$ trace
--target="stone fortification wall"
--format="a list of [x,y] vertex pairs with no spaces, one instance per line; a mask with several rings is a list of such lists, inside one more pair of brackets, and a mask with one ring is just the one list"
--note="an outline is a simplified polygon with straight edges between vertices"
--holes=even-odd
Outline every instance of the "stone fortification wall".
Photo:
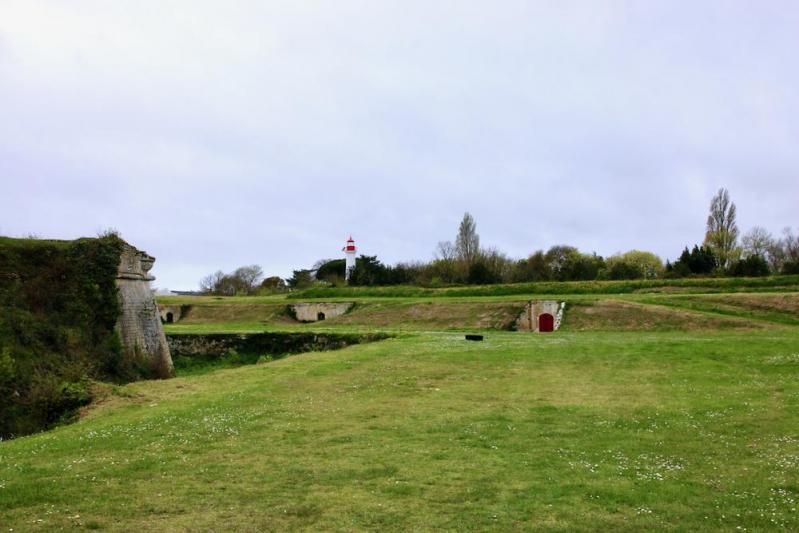
[[284,333],[274,332],[272,333],[244,334],[171,334],[167,337],[170,350],[179,362],[181,358],[218,359],[230,354],[232,349],[241,355],[253,354],[278,356],[288,354],[339,349],[350,345],[381,340],[388,337],[384,334],[354,334]]
[[324,320],[343,315],[352,308],[354,304],[350,302],[344,302],[342,303],[302,303],[294,304],[290,306],[292,314],[298,321],[305,322],[314,322]]
[[171,377],[174,373],[172,360],[159,313],[149,282],[156,279],[149,274],[154,262],[153,257],[125,243],[121,254],[116,283],[119,293],[121,312],[117,324],[117,328],[122,342],[124,358],[142,365],[148,365],[154,377],[164,378]]
[[519,331],[539,331],[539,319],[540,315],[546,313],[551,314],[554,318],[554,330],[559,329],[562,320],[565,303],[552,300],[535,300],[527,303],[524,310],[517,320],[515,329]]

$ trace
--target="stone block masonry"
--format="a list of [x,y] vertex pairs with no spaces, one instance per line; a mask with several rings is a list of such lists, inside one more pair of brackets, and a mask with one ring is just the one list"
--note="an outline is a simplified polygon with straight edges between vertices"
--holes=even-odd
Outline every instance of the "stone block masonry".
[[557,331],[561,324],[565,307],[565,302],[561,302],[550,300],[534,300],[527,303],[524,310],[517,320],[514,328],[518,331],[531,331],[538,332],[542,331],[541,327],[541,317],[546,314],[551,316],[552,324],[550,331]]
[[354,304],[350,302],[345,302],[341,303],[300,303],[291,305],[291,311],[295,318],[301,322],[314,322],[324,320],[343,315],[351,309]]
[[122,342],[124,358],[149,367],[152,377],[165,378],[173,376],[174,372],[173,363],[163,328],[160,315],[149,282],[156,279],[149,274],[155,259],[147,254],[125,243],[121,254],[116,283],[119,293],[121,312],[117,324],[117,329]]

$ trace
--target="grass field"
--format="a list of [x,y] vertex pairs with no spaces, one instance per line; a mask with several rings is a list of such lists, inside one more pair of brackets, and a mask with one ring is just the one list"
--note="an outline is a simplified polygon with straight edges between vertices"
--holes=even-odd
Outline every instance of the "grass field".
[[[321,324],[291,324],[279,310],[287,302],[279,298],[193,301],[200,310],[167,330],[184,332],[290,330],[395,330],[399,337],[336,351],[297,355],[271,362],[107,389],[104,400],[91,407],[79,423],[0,444],[0,531],[71,529],[132,530],[427,530],[440,529],[639,530],[650,529],[752,531],[799,530],[799,329],[796,323],[797,293],[763,294],[632,294],[620,297],[582,295],[570,296],[563,330],[549,335],[499,331],[492,319],[514,312],[524,299],[454,298],[425,315],[433,303],[422,298],[359,299],[353,312]],[[487,336],[482,344],[463,341],[462,330],[479,330]]]
[[[361,297],[348,299],[356,304],[351,313],[319,323],[301,324],[291,319],[285,312],[286,306],[297,301],[284,296],[262,297],[173,297],[159,298],[159,303],[174,306],[191,306],[187,316],[176,323],[165,326],[168,333],[256,332],[268,330],[283,331],[370,331],[374,330],[408,332],[485,329],[508,329],[522,311],[528,299],[537,297],[567,301],[567,319],[564,323],[564,331],[682,331],[705,330],[756,330],[781,325],[799,325],[799,292],[748,292],[723,294],[579,294],[512,296],[429,298],[395,297]],[[344,299],[332,298],[328,301],[340,301]]]

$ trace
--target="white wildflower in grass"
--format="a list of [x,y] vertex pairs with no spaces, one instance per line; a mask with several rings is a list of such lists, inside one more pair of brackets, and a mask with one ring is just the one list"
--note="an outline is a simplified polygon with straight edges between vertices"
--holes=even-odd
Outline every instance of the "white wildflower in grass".
[[763,362],[770,365],[799,365],[799,353],[791,353],[793,354],[779,355],[766,358]]

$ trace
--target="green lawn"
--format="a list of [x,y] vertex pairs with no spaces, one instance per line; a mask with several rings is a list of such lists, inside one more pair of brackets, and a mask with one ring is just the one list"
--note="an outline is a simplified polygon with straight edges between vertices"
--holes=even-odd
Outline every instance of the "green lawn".
[[0,530],[20,531],[81,528],[116,530],[423,530],[444,529],[643,530],[750,530],[799,530],[799,328],[787,325],[752,331],[560,332],[549,335],[486,331],[486,342],[472,344],[453,332],[420,332],[339,351],[298,355],[272,362],[157,382],[139,382],[118,389],[77,424],[0,444]]

